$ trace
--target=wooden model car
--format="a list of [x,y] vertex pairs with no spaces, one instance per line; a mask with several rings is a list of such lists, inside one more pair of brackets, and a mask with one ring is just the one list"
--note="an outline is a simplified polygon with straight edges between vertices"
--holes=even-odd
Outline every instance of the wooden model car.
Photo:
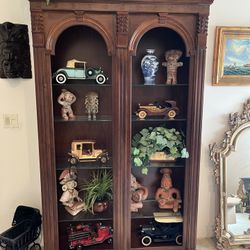
[[140,226],[140,231],[139,231],[141,238],[141,242],[143,246],[147,246],[151,245],[152,242],[174,242],[178,245],[182,245],[182,223],[162,223],[155,221],[153,221],[149,223],[150,224]]
[[69,156],[69,161],[72,165],[76,165],[79,162],[88,162],[99,161],[103,164],[105,164],[109,158],[108,156],[108,152],[106,150],[102,149],[96,149],[94,148],[95,142],[94,140],[73,140],[71,144],[71,153],[69,153],[70,157]]
[[102,242],[106,241],[110,244],[112,243],[113,237],[113,231],[111,227],[105,226],[100,223],[97,223],[93,226],[89,225],[79,224],[75,226],[70,226],[68,229],[68,239],[69,249],[75,249],[80,250],[84,247],[99,244],[104,243]]
[[139,107],[136,113],[136,114],[140,119],[144,119],[148,116],[166,116],[171,119],[173,119],[179,112],[179,108],[176,107],[176,103],[175,101],[165,100],[167,101],[157,102],[151,103],[147,105],[143,105],[139,104]]
[[68,61],[67,60],[67,64],[65,68],[61,68],[56,71],[53,75],[53,78],[55,78],[56,82],[60,84],[64,84],[65,83],[67,79],[75,79],[86,80],[84,79],[94,80],[99,84],[104,84],[107,79],[107,77],[103,74],[103,70],[100,68],[87,68],[86,66],[87,62],[83,61],[80,61],[73,59]]

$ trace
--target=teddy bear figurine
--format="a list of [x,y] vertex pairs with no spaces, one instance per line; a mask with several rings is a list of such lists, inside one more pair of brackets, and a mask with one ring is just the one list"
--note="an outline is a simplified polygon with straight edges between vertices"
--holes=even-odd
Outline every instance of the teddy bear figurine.
[[174,212],[178,212],[179,208],[181,208],[180,203],[182,202],[181,199],[180,191],[178,189],[174,188],[173,187],[171,176],[172,172],[172,170],[168,168],[164,168],[160,171],[163,175],[163,176],[161,180],[161,187],[157,189],[155,196],[156,201],[158,202],[160,210],[161,209],[173,209]]
[[143,207],[143,205],[142,201],[146,200],[149,192],[147,187],[143,186],[138,182],[133,174],[131,174],[131,211],[134,212],[138,212],[138,209]]
[[177,83],[177,71],[178,67],[184,66],[183,65],[183,63],[178,61],[182,55],[182,51],[178,50],[170,50],[165,52],[165,58],[166,62],[163,62],[162,65],[163,66],[167,68],[167,77],[166,84],[173,84],[173,85]]
[[72,109],[71,106],[76,100],[76,96],[72,93],[69,91],[65,89],[63,89],[62,88],[61,93],[57,100],[58,102],[58,103],[62,105],[61,111],[61,115],[64,120],[74,119],[75,117]]

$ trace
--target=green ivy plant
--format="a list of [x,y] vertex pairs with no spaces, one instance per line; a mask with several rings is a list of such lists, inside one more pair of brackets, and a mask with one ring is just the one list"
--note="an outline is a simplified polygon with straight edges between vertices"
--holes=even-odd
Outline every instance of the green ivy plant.
[[184,135],[180,132],[174,128],[169,129],[164,127],[149,127],[143,129],[133,137],[132,142],[132,151],[131,149],[133,165],[137,167],[141,168],[142,174],[147,175],[148,171],[149,159],[153,153],[163,151],[170,156],[176,158],[189,158],[189,153],[188,153],[184,143]]

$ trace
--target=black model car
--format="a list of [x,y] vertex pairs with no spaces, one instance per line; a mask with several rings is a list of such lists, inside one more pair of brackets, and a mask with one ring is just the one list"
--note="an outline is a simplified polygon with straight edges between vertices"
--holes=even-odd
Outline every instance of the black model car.
[[140,226],[140,230],[141,242],[143,246],[147,246],[151,245],[152,242],[174,242],[178,245],[182,245],[182,223],[161,223],[154,221],[153,221],[149,223],[150,224]]

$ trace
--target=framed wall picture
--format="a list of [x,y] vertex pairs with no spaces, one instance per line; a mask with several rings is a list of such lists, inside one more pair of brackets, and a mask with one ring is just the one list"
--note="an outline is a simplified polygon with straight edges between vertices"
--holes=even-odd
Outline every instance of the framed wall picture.
[[215,48],[214,52],[213,73],[212,84],[220,86],[230,85],[234,85],[241,86],[250,85],[250,27],[229,27],[218,26],[216,29]]

